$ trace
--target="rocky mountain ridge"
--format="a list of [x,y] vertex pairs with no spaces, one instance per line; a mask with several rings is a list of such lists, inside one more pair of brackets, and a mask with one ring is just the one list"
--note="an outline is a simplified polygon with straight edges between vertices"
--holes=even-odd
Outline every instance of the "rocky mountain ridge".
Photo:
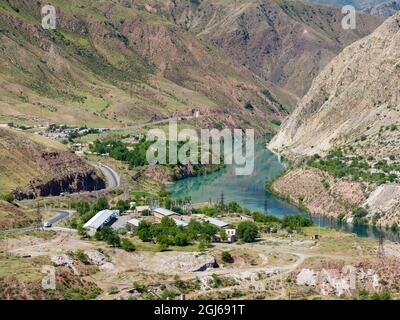
[[166,1],[161,4],[157,1],[146,1],[147,8],[161,12],[168,16],[174,23],[195,34],[198,38],[219,48],[225,53],[263,79],[273,84],[276,93],[285,104],[293,104],[306,93],[310,86],[312,80],[327,63],[339,53],[344,47],[370,33],[381,23],[383,19],[363,14],[357,14],[357,30],[343,30],[341,26],[341,20],[343,16],[339,8],[309,4],[301,1],[273,0],[251,1],[247,0],[233,1],[218,1],[204,0],[194,4],[187,1],[179,0],[177,1]]
[[[400,159],[400,134],[398,128],[400,118],[399,97],[400,73],[399,56],[400,38],[400,12],[388,20],[372,34],[348,47],[325,68],[314,81],[309,92],[300,102],[295,110],[268,146],[296,161],[293,169],[273,183],[273,189],[294,200],[301,198],[303,204],[314,213],[338,217],[343,214],[349,222],[355,220],[390,226],[400,224],[399,197],[399,180],[398,159]],[[338,183],[347,184],[356,183],[360,188],[348,188],[343,185],[338,189]],[[325,210],[321,210],[320,203],[335,203],[334,211],[330,205],[325,206]],[[349,196],[351,200],[346,207],[341,206]],[[362,207],[367,210],[354,210],[358,207]],[[358,197],[353,194],[359,189]],[[340,195],[335,190],[342,190]],[[310,176],[310,170],[315,173]]]
[[[314,80],[311,88],[307,94],[299,103],[296,109],[283,125],[278,135],[274,137],[269,146],[289,156],[305,156],[318,153],[323,154],[332,148],[351,143],[356,143],[358,138],[364,135],[363,140],[369,140],[380,133],[381,128],[395,124],[399,121],[399,94],[397,89],[400,83],[399,63],[400,59],[398,48],[400,44],[400,12],[389,19],[371,35],[364,38],[344,49]],[[380,154],[379,158],[387,157],[391,153],[397,154],[399,145],[394,143],[387,148],[371,151]],[[396,130],[392,130],[392,135],[396,135]],[[382,136],[385,140],[391,138]]]

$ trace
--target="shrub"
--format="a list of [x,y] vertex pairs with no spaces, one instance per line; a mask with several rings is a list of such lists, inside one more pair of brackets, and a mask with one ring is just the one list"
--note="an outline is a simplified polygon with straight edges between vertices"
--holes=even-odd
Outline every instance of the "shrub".
[[254,222],[244,221],[246,222],[242,222],[238,225],[236,233],[238,238],[246,242],[254,242],[256,239],[258,235],[258,231],[257,226]]
[[128,239],[124,238],[121,241],[121,248],[128,252],[132,252],[136,250],[136,249],[135,245]]
[[108,288],[108,293],[112,295],[115,294],[117,294],[119,291],[117,286],[112,286]]
[[227,251],[223,251],[222,254],[222,261],[228,263],[233,263],[234,261],[234,260],[231,254]]
[[246,108],[244,109],[253,110],[254,108],[254,107],[250,101],[247,101],[244,106]]
[[9,193],[0,193],[0,198],[1,200],[11,203],[12,205],[15,199],[13,195]]
[[368,212],[365,208],[359,207],[352,209],[353,221],[353,222],[357,224],[358,223],[360,224],[365,222],[365,218],[368,214]]
[[278,119],[273,119],[272,118],[271,123],[277,126],[281,126],[282,122]]
[[83,263],[87,265],[91,264],[90,263],[88,256],[87,256],[83,250],[79,249],[76,253],[76,258]]

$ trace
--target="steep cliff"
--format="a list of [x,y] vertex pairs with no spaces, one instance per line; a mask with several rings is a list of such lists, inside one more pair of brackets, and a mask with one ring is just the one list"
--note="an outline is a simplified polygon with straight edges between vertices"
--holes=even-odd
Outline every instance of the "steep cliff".
[[[294,168],[273,184],[276,190],[291,198],[303,197],[305,204],[313,213],[335,215],[344,214],[350,221],[356,218],[364,222],[377,223],[389,226],[400,223],[399,195],[400,171],[400,134],[399,130],[400,112],[399,90],[400,80],[400,12],[387,21],[372,34],[348,47],[325,68],[314,81],[308,94],[302,99],[293,113],[283,125],[278,135],[274,137],[269,146],[292,159],[296,159]],[[346,208],[342,205],[349,196],[352,200]],[[353,210],[362,205],[367,211]],[[356,190],[363,191],[357,193],[361,196],[353,196]],[[310,175],[310,169],[314,174]]]
[[20,132],[14,130],[0,129],[0,191],[8,192],[12,192],[17,199],[33,198],[40,196],[58,195],[63,192],[73,192],[97,190],[105,188],[105,182],[101,176],[91,167],[82,161],[79,157],[67,150],[61,145],[50,142],[37,136]]
[[302,99],[293,113],[283,125],[278,135],[274,137],[269,146],[286,154],[291,157],[311,155],[317,153],[324,154],[330,149],[352,143],[358,144],[365,153],[370,153],[379,158],[385,158],[391,154],[400,155],[400,145],[395,143],[398,132],[395,126],[387,132],[383,132],[387,126],[396,125],[400,119],[399,106],[400,64],[400,12],[389,19],[372,34],[346,48],[330,63],[324,69],[315,79],[307,95]]

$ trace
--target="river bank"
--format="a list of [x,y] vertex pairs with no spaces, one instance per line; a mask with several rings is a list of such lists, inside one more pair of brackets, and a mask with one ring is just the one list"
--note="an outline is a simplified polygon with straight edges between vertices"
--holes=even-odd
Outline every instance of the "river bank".
[[[178,198],[191,197],[193,203],[213,203],[220,202],[222,197],[225,203],[236,201],[242,206],[253,211],[257,211],[280,217],[287,215],[294,214],[309,215],[306,209],[295,202],[289,203],[288,199],[282,198],[274,192],[265,192],[265,181],[272,181],[284,172],[286,168],[285,163],[280,161],[277,155],[265,148],[265,142],[261,139],[255,143],[255,159],[254,172],[248,176],[236,176],[234,165],[228,165],[223,169],[217,172],[208,175],[189,178],[172,183],[168,188],[174,198]],[[320,216],[312,216],[314,223],[318,226],[331,228],[354,234],[361,237],[379,238],[380,230],[376,227],[368,225],[349,224],[333,218],[328,218]],[[384,229],[382,232],[384,238],[394,241],[398,241],[398,234],[395,234],[389,230]]]

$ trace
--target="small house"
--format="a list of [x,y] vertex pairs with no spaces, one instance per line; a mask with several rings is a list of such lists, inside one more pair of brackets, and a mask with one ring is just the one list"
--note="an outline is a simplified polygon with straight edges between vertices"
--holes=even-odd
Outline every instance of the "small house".
[[229,229],[225,229],[225,230],[227,237],[227,241],[232,243],[236,241],[236,229],[231,228]]
[[209,217],[205,220],[207,221],[218,228],[221,229],[221,228],[225,228],[229,226],[229,223],[227,223],[223,221],[222,221],[215,218]]
[[143,212],[143,211],[147,211],[151,212],[151,210],[150,206],[144,205],[146,206],[137,206],[135,209],[135,213],[140,214],[144,213]]
[[140,223],[140,220],[136,219],[132,219],[127,222],[127,227],[132,231],[137,229]]
[[180,214],[177,213],[167,209],[163,208],[157,208],[153,210],[153,215],[157,218],[161,220],[162,218],[167,217],[175,219],[180,217]]

